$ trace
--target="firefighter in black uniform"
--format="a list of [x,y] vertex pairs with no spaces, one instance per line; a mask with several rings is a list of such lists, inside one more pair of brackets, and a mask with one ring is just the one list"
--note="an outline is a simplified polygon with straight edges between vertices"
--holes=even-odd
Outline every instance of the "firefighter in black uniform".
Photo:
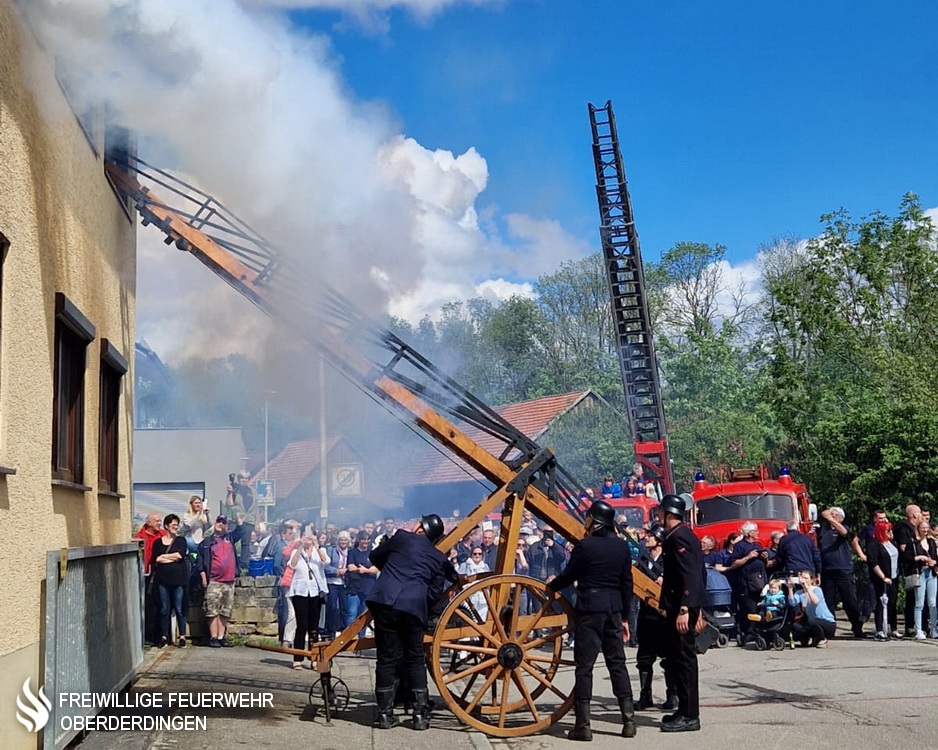
[[547,585],[554,591],[561,591],[577,581],[575,644],[574,649],[575,673],[575,726],[567,735],[572,740],[591,741],[590,714],[594,665],[599,652],[603,653],[615,696],[618,700],[623,723],[622,737],[634,737],[637,729],[634,719],[633,693],[625,663],[623,634],[628,637],[627,615],[632,597],[631,559],[628,544],[616,535],[614,510],[606,501],[594,501],[587,512],[586,523],[587,536],[575,547],[565,570]]
[[366,601],[373,616],[377,656],[376,661],[375,691],[377,706],[375,726],[382,729],[390,729],[398,723],[394,715],[394,701],[398,674],[406,675],[411,692],[414,730],[429,729],[429,707],[423,639],[431,599],[442,591],[444,579],[455,583],[460,579],[452,565],[434,545],[445,531],[440,516],[433,514],[423,517],[415,532],[399,531],[371,552],[370,559],[381,573]]
[[[678,707],[676,691],[673,682],[673,671],[668,668],[666,653],[667,642],[665,618],[657,608],[642,601],[639,609],[637,631],[638,648],[636,662],[640,685],[640,696],[635,706],[636,710],[646,710],[654,707],[652,691],[653,667],[656,659],[661,659],[660,664],[665,676],[666,688],[666,699],[661,708],[667,711],[674,711]],[[665,527],[653,522],[645,539],[645,549],[635,565],[650,578],[660,583],[663,576],[664,564],[661,546],[666,534]]]
[[657,510],[659,521],[666,529],[664,544],[664,568],[660,607],[665,611],[668,669],[672,674],[678,697],[678,711],[663,718],[661,731],[670,732],[696,731],[700,729],[699,712],[698,666],[695,639],[705,595],[705,572],[701,544],[691,530],[683,523],[687,509],[687,495],[681,496],[670,494],[664,497]]

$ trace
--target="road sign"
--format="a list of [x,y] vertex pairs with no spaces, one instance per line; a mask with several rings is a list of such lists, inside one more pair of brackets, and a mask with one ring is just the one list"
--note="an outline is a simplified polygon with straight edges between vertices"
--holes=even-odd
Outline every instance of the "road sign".
[[349,464],[336,464],[331,467],[331,484],[330,493],[334,496],[355,497],[363,494],[362,467],[361,463],[351,463]]
[[257,481],[257,501],[259,506],[273,506],[276,502],[276,488],[274,479],[268,479]]

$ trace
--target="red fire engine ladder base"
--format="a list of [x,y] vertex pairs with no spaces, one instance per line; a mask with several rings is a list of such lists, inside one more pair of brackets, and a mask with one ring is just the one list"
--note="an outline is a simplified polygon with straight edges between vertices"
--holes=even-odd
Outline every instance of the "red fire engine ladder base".
[[659,378],[648,309],[639,240],[635,225],[611,102],[607,101],[606,106],[599,107],[589,104],[598,200],[601,221],[600,232],[613,312],[617,351],[633,443],[637,460],[645,467],[645,475],[661,483],[665,492],[673,492],[673,478],[666,433]]

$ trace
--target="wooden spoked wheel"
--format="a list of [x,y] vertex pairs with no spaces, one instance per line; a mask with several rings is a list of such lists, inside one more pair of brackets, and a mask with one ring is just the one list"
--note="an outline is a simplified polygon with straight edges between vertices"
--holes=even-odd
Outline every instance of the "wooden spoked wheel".
[[490,735],[502,737],[525,736],[547,728],[564,716],[572,704],[574,697],[554,684],[554,678],[560,666],[573,666],[573,659],[562,659],[563,638],[570,630],[573,613],[567,600],[549,591],[544,583],[536,579],[515,575],[497,575],[475,581],[460,591],[447,607],[433,636],[429,664],[434,681],[444,701],[462,722]]

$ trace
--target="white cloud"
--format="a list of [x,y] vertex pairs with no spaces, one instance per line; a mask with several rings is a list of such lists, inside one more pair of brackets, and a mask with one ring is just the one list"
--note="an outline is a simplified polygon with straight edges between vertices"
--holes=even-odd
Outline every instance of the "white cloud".
[[[343,14],[343,18],[370,34],[379,35],[388,33],[390,29],[391,12],[395,10],[405,11],[416,21],[424,23],[428,22],[450,7],[463,6],[490,6],[499,7],[509,0],[239,0],[246,6],[256,6],[285,10],[305,9],[338,11]],[[348,24],[343,21],[336,24],[336,28],[345,28]]]
[[925,215],[929,217],[932,221],[935,226],[938,227],[938,206],[933,208],[927,209],[924,211]]
[[499,278],[486,280],[475,287],[475,295],[494,302],[503,301],[515,296],[530,298],[536,297],[532,283],[525,282],[512,282]]
[[394,315],[412,322],[417,322],[425,317],[435,320],[439,319],[442,308],[445,304],[456,301],[462,301],[478,297],[494,303],[498,303],[516,296],[535,298],[533,285],[528,282],[512,282],[501,278],[485,279],[478,284],[441,281],[424,283],[412,293],[392,300],[390,312]]
[[359,14],[377,11],[386,11],[398,8],[408,10],[420,16],[427,16],[456,5],[497,6],[505,5],[506,0],[242,0],[246,5],[267,6],[289,9],[314,8],[336,10],[354,14]]
[[520,248],[511,254],[513,270],[527,278],[534,278],[555,271],[563,261],[584,256],[592,252],[589,243],[574,237],[564,230],[558,221],[538,219],[522,214],[511,214],[506,217],[510,237],[520,242]]
[[738,300],[743,306],[749,306],[758,302],[762,292],[762,268],[760,258],[746,259],[735,266],[725,260],[720,261],[717,265],[720,271],[723,283],[721,289],[717,295],[717,303],[720,317],[732,316]]

